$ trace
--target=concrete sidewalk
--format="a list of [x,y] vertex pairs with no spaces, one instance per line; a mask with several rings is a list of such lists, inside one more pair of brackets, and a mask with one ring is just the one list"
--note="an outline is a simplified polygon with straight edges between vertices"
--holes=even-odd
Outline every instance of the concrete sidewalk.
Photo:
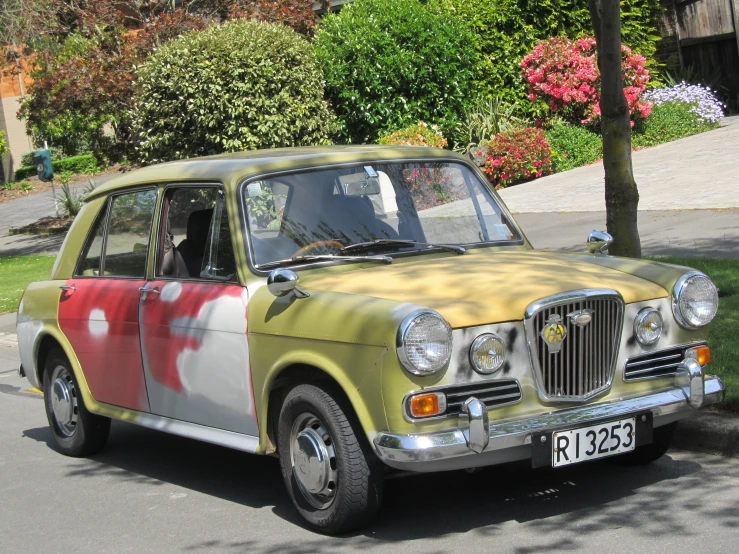
[[[633,168],[640,195],[639,210],[652,211],[739,208],[739,115],[723,119],[721,128],[633,153]],[[603,164],[599,163],[546,177],[502,190],[500,194],[513,213],[569,212],[596,212],[605,211]]]

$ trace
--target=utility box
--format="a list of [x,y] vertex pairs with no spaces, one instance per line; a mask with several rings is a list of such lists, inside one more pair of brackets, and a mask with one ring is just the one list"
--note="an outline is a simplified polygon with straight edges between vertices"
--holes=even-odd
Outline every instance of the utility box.
[[38,178],[42,181],[47,182],[53,181],[54,175],[50,151],[46,149],[35,151],[33,157],[34,164],[36,165]]

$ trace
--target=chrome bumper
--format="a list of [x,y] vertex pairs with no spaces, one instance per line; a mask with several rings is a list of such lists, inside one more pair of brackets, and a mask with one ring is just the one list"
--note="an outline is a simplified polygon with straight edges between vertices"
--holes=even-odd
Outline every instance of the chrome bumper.
[[[652,411],[653,425],[657,427],[685,417],[699,407],[721,402],[724,395],[724,385],[718,377],[704,377],[701,370],[697,376],[695,371],[677,379],[677,388],[644,396],[559,410],[534,416],[496,421],[491,424],[487,420],[487,410],[478,399],[470,399],[467,403],[468,409],[460,418],[460,428],[436,433],[405,435],[382,433],[375,438],[374,444],[377,454],[387,465],[399,469],[413,471],[438,471],[476,467],[530,458],[532,434],[557,430],[641,412]],[[482,404],[482,415],[477,404]]]

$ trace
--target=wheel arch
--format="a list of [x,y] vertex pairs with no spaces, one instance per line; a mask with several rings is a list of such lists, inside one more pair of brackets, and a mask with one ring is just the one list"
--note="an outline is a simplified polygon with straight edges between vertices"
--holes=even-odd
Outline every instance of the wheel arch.
[[316,360],[304,361],[292,360],[281,364],[272,371],[265,383],[262,396],[263,400],[260,412],[260,420],[266,423],[260,426],[260,450],[264,453],[270,454],[276,451],[275,424],[278,418],[282,402],[291,389],[302,384],[323,383],[329,385],[341,394],[353,411],[353,416],[357,418],[367,438],[371,442],[377,430],[364,399],[358,389],[341,369],[328,360]]

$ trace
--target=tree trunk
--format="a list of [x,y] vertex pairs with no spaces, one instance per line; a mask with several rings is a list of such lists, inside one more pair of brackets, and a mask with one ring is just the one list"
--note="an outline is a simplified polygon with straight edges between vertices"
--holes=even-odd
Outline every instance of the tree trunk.
[[619,0],[589,0],[589,8],[597,44],[598,64],[601,76],[601,127],[603,139],[603,160],[605,172],[605,194],[608,231],[615,239],[609,250],[609,254],[641,258],[641,247],[637,224],[637,213],[639,194],[633,175],[631,155],[631,132],[629,108],[623,92],[621,45],[620,10]]

